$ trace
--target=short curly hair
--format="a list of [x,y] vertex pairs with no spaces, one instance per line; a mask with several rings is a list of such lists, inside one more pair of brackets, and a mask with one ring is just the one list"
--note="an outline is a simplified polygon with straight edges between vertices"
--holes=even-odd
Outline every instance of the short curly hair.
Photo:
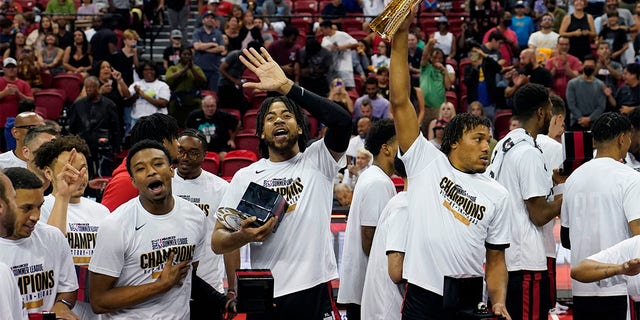
[[77,135],[66,135],[42,144],[38,150],[35,153],[34,163],[38,168],[43,169],[48,166],[51,166],[61,153],[66,151],[69,152],[75,148],[77,152],[83,154],[86,158],[90,157],[90,151],[84,139]]

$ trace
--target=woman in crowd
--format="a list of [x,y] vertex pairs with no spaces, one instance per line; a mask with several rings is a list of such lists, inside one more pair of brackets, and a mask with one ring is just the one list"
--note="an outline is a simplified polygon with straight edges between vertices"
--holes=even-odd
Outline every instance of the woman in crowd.
[[248,44],[252,41],[256,41],[263,45],[264,41],[262,35],[262,31],[254,21],[254,15],[252,11],[246,11],[243,16],[241,25],[239,38],[241,39],[241,47],[246,48]]
[[181,127],[185,125],[187,115],[194,110],[200,108],[201,102],[200,89],[206,86],[207,81],[202,69],[193,63],[193,54],[191,50],[187,48],[180,49],[180,59],[178,64],[170,67],[165,74],[167,83],[170,87],[172,94],[169,106],[169,114],[173,116]]
[[88,75],[88,73],[91,69],[93,60],[89,52],[89,45],[85,33],[79,30],[75,30],[73,35],[74,45],[66,48],[63,55],[63,67],[67,72],[72,73],[81,74],[85,79]]
[[353,102],[349,96],[344,86],[344,81],[340,78],[335,78],[331,83],[330,93],[329,91],[328,99],[333,101],[337,103],[353,114],[354,111]]
[[57,38],[52,34],[45,36],[45,42],[46,46],[40,51],[36,53],[37,60],[39,65],[44,72],[49,73],[52,77],[64,71],[62,67],[63,58],[64,54],[64,50],[63,50],[57,46]]
[[36,62],[36,57],[33,50],[32,46],[25,46],[22,51],[21,56],[17,59],[18,77],[19,78],[29,83],[31,88],[32,92],[36,92],[42,89],[42,82],[41,71],[40,67]]
[[134,82],[134,72],[140,65],[137,48],[137,42],[140,37],[137,32],[131,29],[128,29],[123,32],[123,46],[121,50],[117,52],[113,58],[112,62],[115,69],[120,71],[125,82],[128,85]]
[[371,57],[371,71],[376,72],[381,67],[388,68],[390,60],[389,55],[388,45],[385,41],[380,41],[377,46],[378,52]]
[[363,73],[360,75],[363,81],[364,82],[369,74],[370,70],[369,69],[371,62],[369,58],[369,51],[367,43],[361,39],[359,40],[357,45],[356,50],[351,50],[352,54],[352,59],[354,66],[354,71],[359,70],[363,70]]
[[435,138],[434,129],[439,126],[444,128],[449,122],[456,114],[455,108],[451,102],[444,102],[441,106],[439,111],[438,118],[432,120],[429,124],[428,130],[427,132],[429,141]]
[[229,52],[234,50],[238,50],[242,49],[242,40],[243,40],[240,36],[240,21],[235,16],[231,16],[225,25],[224,30],[224,35],[226,36],[227,42],[226,47]]
[[26,44],[32,46],[37,51],[45,47],[44,40],[46,35],[54,33],[53,30],[53,26],[52,22],[51,17],[42,14],[40,22],[39,28],[31,32],[26,39]]
[[24,34],[20,32],[13,33],[13,37],[9,45],[9,48],[5,51],[3,55],[3,59],[5,59],[9,57],[18,58],[22,55],[23,48],[25,47],[25,40],[26,38]]
[[448,20],[445,16],[441,16],[436,19],[436,26],[438,30],[432,35],[436,40],[435,48],[438,48],[442,50],[445,56],[449,59],[453,59],[456,54],[456,38],[454,34],[449,31],[449,25]]
[[151,61],[143,61],[137,73],[142,75],[142,79],[131,84],[125,94],[125,98],[129,98],[135,101],[131,108],[130,117],[130,124],[125,128],[127,134],[139,118],[150,115],[154,113],[159,113],[168,114],[168,106],[171,94],[169,86],[164,82],[159,80],[160,71],[155,63]]
[[562,36],[568,37],[570,41],[570,47],[568,53],[576,57],[581,60],[583,60],[585,56],[591,53],[591,39],[596,36],[594,20],[593,16],[585,12],[587,0],[574,0],[573,3],[574,9],[573,13],[564,17],[560,26],[559,35]]

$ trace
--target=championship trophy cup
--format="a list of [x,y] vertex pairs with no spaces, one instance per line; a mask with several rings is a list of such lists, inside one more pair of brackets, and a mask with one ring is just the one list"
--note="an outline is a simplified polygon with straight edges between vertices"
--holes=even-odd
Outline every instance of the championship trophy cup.
[[385,8],[382,13],[375,18],[370,24],[370,28],[381,36],[384,40],[389,41],[391,40],[414,6],[423,0],[391,0]]

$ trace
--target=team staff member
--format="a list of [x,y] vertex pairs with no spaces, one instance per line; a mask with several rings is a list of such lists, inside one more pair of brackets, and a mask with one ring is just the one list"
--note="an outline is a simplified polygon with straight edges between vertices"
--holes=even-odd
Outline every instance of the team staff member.
[[408,282],[403,311],[403,319],[444,319],[442,291],[445,275],[466,274],[485,274],[482,263],[486,257],[486,281],[490,299],[493,303],[493,311],[510,319],[505,304],[507,284],[507,274],[503,250],[509,246],[510,235],[506,217],[508,210],[508,194],[504,187],[482,174],[489,163],[490,121],[468,114],[464,114],[454,117],[445,128],[441,152],[420,133],[416,114],[409,98],[408,30],[414,16],[412,12],[397,32],[392,44],[391,61],[391,73],[394,80],[390,84],[390,97],[399,148],[412,187],[407,192],[409,207],[409,224],[408,239],[403,266],[403,274]]
[[[258,228],[248,227],[256,218],[250,218],[242,222],[243,227],[238,231],[228,230],[218,221],[212,240],[212,247],[217,254],[235,250],[250,242],[264,242],[261,246],[251,246],[251,261],[254,268],[271,269],[274,279],[275,317],[279,319],[324,319],[339,316],[332,302],[330,281],[338,277],[330,230],[330,214],[332,210],[333,180],[339,169],[346,165],[343,156],[350,138],[351,118],[346,109],[298,86],[288,79],[265,49],[261,47],[261,54],[254,49],[244,50],[244,57],[240,58],[247,68],[258,75],[260,83],[246,83],[245,87],[278,92],[284,96],[268,98],[262,105],[258,113],[257,132],[261,138],[260,145],[263,159],[237,172],[234,176],[227,192],[220,205],[224,207],[236,207],[250,182],[254,182],[282,193],[289,204],[289,211],[275,233],[271,234],[275,224],[275,218]],[[302,106],[328,128],[324,138],[306,147],[308,129],[305,124],[303,111],[296,103]]]
[[144,140],[135,144],[128,153],[126,165],[132,181],[141,194],[122,205],[101,223],[94,253],[89,266],[90,274],[90,299],[93,310],[97,313],[108,313],[111,319],[147,318],[151,315],[157,318],[188,319],[190,314],[189,305],[192,283],[192,275],[205,249],[205,217],[196,206],[183,199],[173,195],[171,181],[173,174],[170,164],[170,154],[158,141]]

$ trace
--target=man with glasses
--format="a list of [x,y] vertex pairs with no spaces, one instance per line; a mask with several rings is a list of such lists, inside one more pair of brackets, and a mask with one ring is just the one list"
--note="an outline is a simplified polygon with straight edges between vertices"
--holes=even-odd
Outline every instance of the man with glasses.
[[529,37],[528,44],[529,48],[536,50],[536,53],[543,52],[549,57],[552,51],[556,49],[557,44],[559,35],[553,31],[554,18],[551,13],[545,13],[542,17],[540,25],[540,30],[535,32]]
[[198,130],[205,135],[207,144],[206,150],[218,153],[222,160],[228,151],[235,148],[235,144],[234,139],[240,128],[240,123],[238,119],[229,113],[217,109],[217,99],[213,96],[206,96],[202,101],[201,109],[192,111],[187,118],[186,123],[186,128],[190,128]]
[[28,131],[33,128],[44,125],[44,121],[42,117],[33,112],[23,112],[16,116],[13,128],[11,129],[11,133],[17,143],[15,149],[0,154],[0,168],[19,167],[26,168],[27,164],[26,159],[22,151],[24,144],[24,138]]
[[[4,131],[6,121],[8,117],[15,117],[18,113],[18,104],[22,101],[26,101],[33,102],[33,97],[30,85],[25,81],[18,78],[17,61],[13,58],[6,58],[3,62],[4,77],[0,77],[0,130]],[[0,139],[0,150],[6,150],[6,143],[4,139]]]

